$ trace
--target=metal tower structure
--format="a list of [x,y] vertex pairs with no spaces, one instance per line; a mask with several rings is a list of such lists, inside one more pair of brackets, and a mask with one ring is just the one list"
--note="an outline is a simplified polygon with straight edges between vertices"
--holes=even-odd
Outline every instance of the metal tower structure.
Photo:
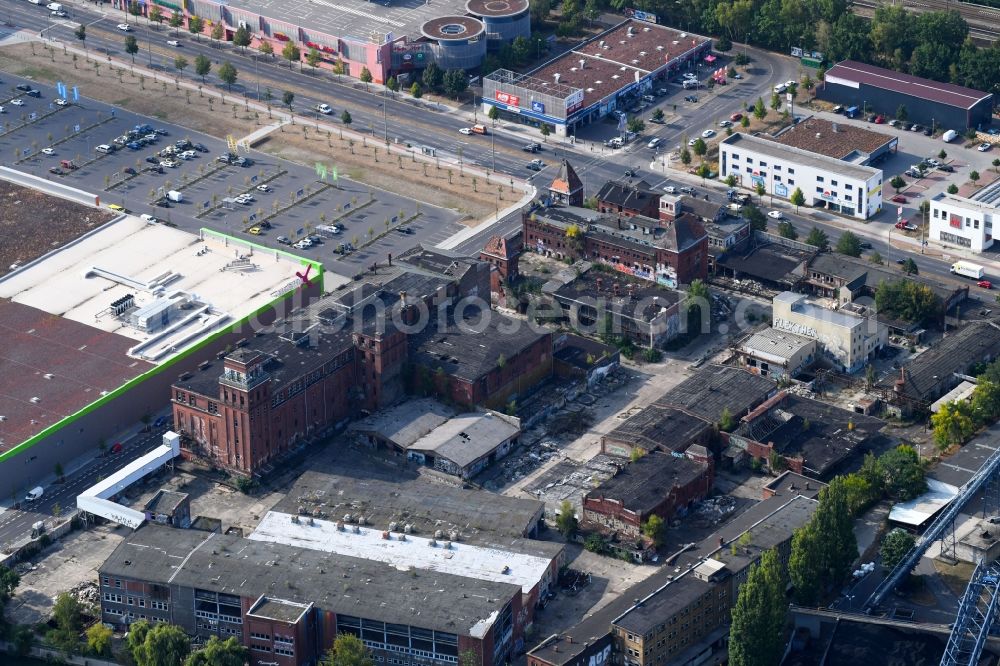
[[995,563],[985,564],[981,561],[974,571],[966,591],[961,601],[954,626],[940,664],[944,666],[976,666],[984,646],[1000,610],[1000,567]]
[[[943,538],[942,551],[953,546],[955,540],[954,533],[956,519],[971,499],[981,490],[989,485],[984,510],[989,506],[991,497],[996,498],[997,477],[1000,473],[1000,449],[996,449],[983,464],[973,477],[960,489],[958,494],[946,508],[939,514],[912,548],[893,570],[887,574],[865,603],[864,608],[870,612],[882,602],[885,598],[917,564],[932,542]],[[999,427],[994,426],[981,436],[995,438]],[[977,440],[973,440],[965,446],[975,446]]]

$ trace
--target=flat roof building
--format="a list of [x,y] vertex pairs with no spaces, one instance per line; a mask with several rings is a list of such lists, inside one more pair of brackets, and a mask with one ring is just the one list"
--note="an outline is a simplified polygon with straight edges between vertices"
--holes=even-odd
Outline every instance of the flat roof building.
[[982,252],[992,247],[994,242],[995,226],[1000,226],[1000,209],[992,204],[942,192],[933,196],[930,201],[929,226],[928,239],[940,243],[943,247]]
[[484,113],[496,106],[505,120],[537,126],[548,124],[558,136],[573,135],[578,126],[593,122],[616,110],[626,110],[658,83],[710,54],[712,41],[708,38],[630,18],[526,74],[501,69],[485,76],[482,101]]
[[644,453],[658,450],[670,453],[681,453],[694,444],[711,445],[713,430],[711,423],[699,417],[678,409],[654,404],[646,407],[623,422],[601,438],[601,447],[602,453],[630,458],[634,451]]
[[[273,320],[277,303],[290,305],[323,288],[325,277],[319,264],[274,250],[263,250],[234,238],[206,231],[197,236],[165,225],[150,225],[134,216],[123,216],[3,276],[0,283],[0,420],[0,492],[21,495],[51,473],[56,463],[66,466],[83,455],[94,453],[98,441],[114,438],[144,415],[157,414],[165,404],[171,381],[249,333],[243,327],[254,313],[262,325]],[[304,263],[312,264],[313,286],[304,288],[294,273],[302,271]]]
[[770,379],[747,372],[742,369],[719,365],[706,365],[699,369],[696,373],[668,391],[655,401],[656,405],[676,408],[712,424],[718,423],[724,410],[728,410],[733,418],[738,419],[773,395],[776,389],[776,383]]
[[823,208],[862,220],[870,218],[882,209],[882,170],[856,164],[737,131],[719,143],[719,179],[724,181],[732,175],[742,187],[753,189],[762,184],[766,193],[788,200],[797,188],[804,194],[806,205]]
[[850,123],[833,121],[813,116],[785,128],[774,135],[771,140],[782,145],[790,146],[850,163],[868,166],[882,161],[898,148],[898,137],[873,131]]
[[588,493],[583,500],[583,521],[622,538],[641,540],[643,526],[651,515],[657,515],[668,525],[677,517],[686,513],[693,504],[711,493],[714,476],[714,466],[711,456],[705,448],[699,446],[690,456],[677,457],[669,453],[654,451],[626,464],[613,476]]
[[322,656],[340,632],[358,635],[378,659],[391,655],[421,658],[436,666],[457,664],[460,653],[471,648],[481,655],[485,666],[504,664],[526,627],[521,611],[521,589],[516,583],[481,579],[439,571],[405,570],[379,560],[343,555],[333,558],[323,551],[208,532],[176,529],[150,524],[128,535],[99,568],[101,620],[121,629],[140,619],[178,624],[189,636],[235,638],[250,649],[250,666],[262,666],[287,656],[293,664],[311,663]]
[[843,310],[825,307],[808,299],[805,295],[791,292],[782,292],[772,299],[772,327],[816,340],[819,347],[826,358],[844,372],[855,372],[863,368],[877,352],[888,344],[888,327],[874,316],[864,316]]
[[987,128],[991,121],[993,95],[953,84],[939,82],[859,62],[847,60],[839,62],[828,70],[817,90],[818,98],[839,104],[870,109],[874,112],[894,117],[898,108],[903,105],[907,111],[908,119],[938,129],[953,129],[962,134],[969,128]]
[[409,459],[446,473],[469,479],[493,463],[507,455],[516,445],[521,432],[519,419],[496,412],[477,411],[458,415],[445,422],[408,446],[406,455]]

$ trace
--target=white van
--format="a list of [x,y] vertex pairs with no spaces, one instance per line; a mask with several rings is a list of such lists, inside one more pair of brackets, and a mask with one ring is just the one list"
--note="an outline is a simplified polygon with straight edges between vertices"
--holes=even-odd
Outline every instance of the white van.
[[683,89],[687,90],[688,89],[697,88],[701,85],[699,81],[692,79],[688,79],[683,82]]
[[25,502],[33,502],[37,500],[43,496],[44,492],[43,487],[39,486],[34,488],[27,493],[25,497]]
[[953,141],[958,135],[955,130],[947,130],[942,136],[942,140],[947,143]]
[[114,148],[110,145],[106,144],[101,144],[96,146],[95,150],[100,153],[109,154],[114,152]]
[[167,192],[167,198],[172,202],[179,203],[183,201],[183,196],[182,192],[175,190],[171,190]]

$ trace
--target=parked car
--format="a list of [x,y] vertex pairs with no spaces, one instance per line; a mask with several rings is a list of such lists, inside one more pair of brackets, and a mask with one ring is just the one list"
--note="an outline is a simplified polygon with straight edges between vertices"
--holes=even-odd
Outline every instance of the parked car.
[[464,127],[459,129],[460,134],[466,135],[467,136],[472,134],[473,133],[472,129],[468,127]]
[[772,210],[767,213],[767,216],[772,219],[780,220],[784,217],[782,212],[777,210]]
[[716,132],[711,129],[707,129],[702,132],[701,137],[707,139],[715,136]]
[[261,184],[256,187],[256,190],[263,193],[267,193],[271,192],[271,189],[269,185],[265,184]]
[[695,188],[690,186],[684,186],[680,188],[680,191],[685,194],[694,195],[696,192]]
[[128,32],[131,31],[131,27],[128,23],[117,24],[117,29],[124,32]]
[[876,124],[884,124],[886,121],[884,117],[885,116],[879,115],[875,117],[874,122]]
[[668,185],[663,188],[664,192],[668,193],[669,194],[676,194],[678,190],[675,186],[671,185]]
[[988,151],[992,148],[992,144],[986,142],[982,142],[976,149],[980,152],[984,152]]
[[937,167],[937,169],[941,171],[951,173],[955,172],[955,171],[954,167],[948,164],[943,164]]
[[743,113],[733,113],[730,117],[730,121],[736,122],[741,121],[743,117]]
[[727,120],[723,120],[719,122],[718,126],[721,128],[727,128],[731,126],[732,125],[732,121]]
[[49,147],[48,147],[41,149],[40,153],[47,155],[54,155],[55,152],[53,148]]
[[176,47],[180,47],[181,45],[179,41],[177,40],[168,40],[167,43],[170,46]]
[[536,172],[541,171],[542,168],[543,167],[533,162],[529,162],[526,166],[527,169],[531,170]]
[[10,101],[10,104],[16,106],[23,106],[26,104],[25,103],[22,99],[18,98]]
[[694,95],[684,96],[685,101],[693,103],[697,103],[698,101],[698,97]]
[[320,113],[325,115],[329,115],[333,113],[333,108],[329,105],[325,103],[320,103],[316,105],[315,110]]
[[54,100],[54,104],[58,106],[64,106],[68,105],[68,101],[62,98],[58,98]]
[[905,196],[897,194],[891,198],[892,202],[903,204],[908,203],[908,199]]
[[627,168],[624,173],[624,176],[629,178],[636,177],[637,173],[637,170],[633,168]]
[[992,285],[991,281],[987,280],[981,280],[977,282],[977,286],[981,288],[988,289],[992,289]]
[[274,240],[280,244],[287,245],[291,245],[291,241],[288,237],[281,235],[283,236],[279,236]]
[[207,147],[200,143],[195,143],[192,147],[195,151],[203,153],[206,153],[210,151]]

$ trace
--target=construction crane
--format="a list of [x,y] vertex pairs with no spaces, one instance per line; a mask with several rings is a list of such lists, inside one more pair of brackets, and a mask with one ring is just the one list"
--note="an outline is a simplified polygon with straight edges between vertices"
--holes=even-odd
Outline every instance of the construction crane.
[[995,563],[986,564],[980,561],[973,573],[965,593],[960,603],[957,617],[940,663],[943,666],[977,666],[984,646],[1000,610],[1000,567]]

